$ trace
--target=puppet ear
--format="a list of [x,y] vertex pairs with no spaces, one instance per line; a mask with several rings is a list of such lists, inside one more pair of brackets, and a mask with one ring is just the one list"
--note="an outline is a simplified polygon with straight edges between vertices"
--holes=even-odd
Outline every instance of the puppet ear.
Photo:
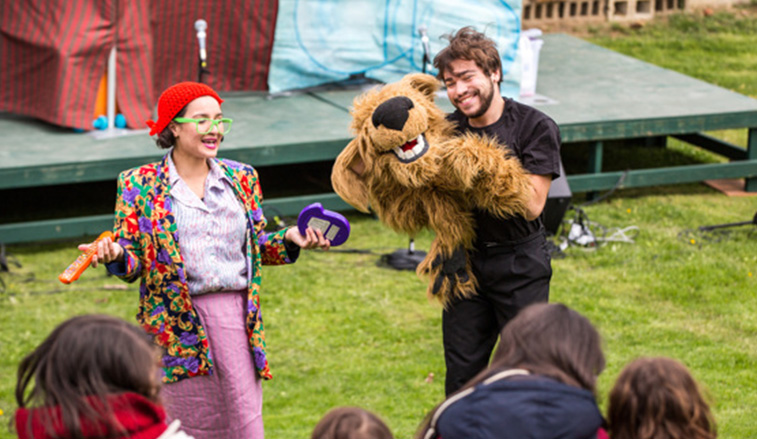
[[365,162],[362,158],[358,147],[359,141],[359,137],[350,142],[347,146],[338,156],[333,167],[331,177],[332,185],[336,193],[346,202],[360,211],[365,213],[369,213],[369,201],[367,188],[362,176],[366,170],[365,167]]
[[433,101],[436,93],[440,88],[441,86],[438,79],[431,75],[421,73],[407,74],[404,78],[412,87],[418,90]]

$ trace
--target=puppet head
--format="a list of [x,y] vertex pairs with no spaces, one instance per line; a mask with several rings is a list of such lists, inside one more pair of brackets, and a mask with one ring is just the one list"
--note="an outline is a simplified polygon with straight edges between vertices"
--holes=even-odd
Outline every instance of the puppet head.
[[441,85],[432,75],[420,74],[409,74],[399,81],[372,90],[356,98],[351,113],[353,117],[351,128],[356,136],[337,158],[332,174],[332,183],[336,192],[346,201],[359,210],[367,213],[370,202],[367,185],[372,181],[385,181],[385,174],[390,173],[393,180],[408,188],[418,188],[428,183],[429,179],[439,171],[439,155],[434,152],[434,143],[452,134],[452,125],[445,120],[445,114],[434,103],[435,94]]

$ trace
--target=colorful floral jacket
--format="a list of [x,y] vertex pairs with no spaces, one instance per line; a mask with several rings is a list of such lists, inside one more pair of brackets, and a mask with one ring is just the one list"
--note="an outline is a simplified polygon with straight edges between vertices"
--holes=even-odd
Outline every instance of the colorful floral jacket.
[[[123,172],[119,175],[114,230],[117,241],[125,250],[125,271],[118,276],[130,283],[141,277],[139,309],[136,320],[154,337],[155,343],[165,350],[162,362],[164,374],[163,381],[169,383],[193,376],[212,374],[213,365],[206,333],[192,305],[184,270],[184,264],[178,244],[179,238],[171,203],[168,165],[165,157],[161,162],[149,164]],[[249,224],[246,249],[252,271],[248,285],[248,314],[246,319],[250,343],[257,371],[264,380],[271,378],[265,349],[266,345],[259,296],[261,280],[261,265],[293,263],[296,255],[289,256],[283,241],[284,230],[273,233],[264,232],[266,221],[261,207],[262,195],[256,171],[251,166],[228,160],[216,161],[233,183],[234,192],[244,207]]]

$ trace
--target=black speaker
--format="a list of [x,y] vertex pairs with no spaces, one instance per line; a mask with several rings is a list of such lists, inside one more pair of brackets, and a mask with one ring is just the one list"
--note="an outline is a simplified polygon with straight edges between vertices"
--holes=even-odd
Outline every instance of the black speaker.
[[560,161],[560,176],[552,181],[545,206],[543,212],[543,220],[545,228],[550,235],[555,235],[557,232],[569,205],[572,195],[565,173],[562,163]]

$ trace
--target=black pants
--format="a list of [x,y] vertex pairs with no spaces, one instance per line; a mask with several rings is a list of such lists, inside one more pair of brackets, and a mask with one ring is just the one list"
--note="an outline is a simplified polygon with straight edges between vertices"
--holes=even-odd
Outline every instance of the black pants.
[[544,231],[540,231],[519,242],[483,246],[471,255],[474,272],[479,282],[478,295],[453,302],[443,313],[442,325],[446,372],[445,393],[451,395],[487,366],[501,329],[524,307],[537,302],[548,302],[549,284],[552,272]]

